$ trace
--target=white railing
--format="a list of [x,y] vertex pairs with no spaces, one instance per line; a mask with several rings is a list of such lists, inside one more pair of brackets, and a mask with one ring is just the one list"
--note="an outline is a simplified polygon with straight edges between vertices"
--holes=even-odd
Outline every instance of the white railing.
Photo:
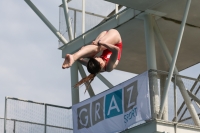
[[4,127],[4,133],[8,133],[13,130],[13,133],[28,133],[26,132],[32,133],[36,133],[34,132],[41,133],[55,133],[61,131],[68,133],[72,133],[73,132],[72,125],[72,114],[71,107],[66,107],[50,104],[42,103],[26,100],[15,98],[6,97],[5,100],[5,106]]

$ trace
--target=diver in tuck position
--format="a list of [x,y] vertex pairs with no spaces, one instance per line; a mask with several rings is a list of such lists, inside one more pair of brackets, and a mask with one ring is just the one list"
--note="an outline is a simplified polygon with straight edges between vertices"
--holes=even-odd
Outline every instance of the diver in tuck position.
[[[83,47],[80,50],[73,54],[66,54],[64,62],[62,66],[63,69],[71,67],[74,62],[78,60],[80,63],[88,67],[87,68],[87,69],[90,74],[90,75],[84,78],[75,85],[76,88],[78,86],[85,82],[90,81],[90,83],[99,72],[103,72],[105,71],[109,72],[113,70],[118,64],[121,57],[122,47],[122,40],[120,35],[118,31],[114,29],[111,29],[107,31],[104,31],[101,33],[99,35],[91,44]],[[102,51],[102,55],[98,56],[95,55]],[[83,59],[85,58],[89,58],[89,60]]]

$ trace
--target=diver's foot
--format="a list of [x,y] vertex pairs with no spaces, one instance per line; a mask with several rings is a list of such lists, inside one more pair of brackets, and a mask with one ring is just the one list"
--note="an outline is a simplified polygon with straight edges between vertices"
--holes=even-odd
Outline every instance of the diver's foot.
[[62,66],[63,69],[71,67],[74,62],[74,60],[73,55],[67,54],[65,58],[65,60]]

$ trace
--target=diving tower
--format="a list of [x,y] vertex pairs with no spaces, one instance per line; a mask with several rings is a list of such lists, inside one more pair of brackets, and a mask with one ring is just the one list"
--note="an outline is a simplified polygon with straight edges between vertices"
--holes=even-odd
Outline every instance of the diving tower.
[[[140,74],[146,71],[149,71],[149,85],[151,109],[151,119],[140,125],[128,129],[123,132],[136,133],[140,132],[155,133],[162,133],[166,132],[173,133],[181,132],[182,133],[187,132],[196,133],[200,131],[199,109],[193,106],[192,98],[198,104],[199,97],[190,94],[192,89],[188,93],[186,86],[182,80],[184,77],[179,75],[179,71],[183,70],[200,62],[199,54],[200,50],[199,41],[200,43],[200,23],[199,25],[200,17],[199,13],[200,11],[200,1],[196,0],[145,0],[141,2],[141,0],[106,0],[118,5],[116,5],[115,15],[108,18],[108,16],[100,16],[104,18],[104,20],[96,26],[85,32],[84,25],[82,28],[83,33],[76,38],[73,32],[71,24],[69,20],[68,11],[68,3],[64,0],[61,7],[63,10],[65,15],[67,30],[69,35],[68,40],[59,33],[34,5],[30,0],[25,0],[27,3],[59,39],[61,43],[58,49],[62,51],[62,57],[64,58],[67,53],[73,53],[80,49],[82,46],[87,45],[93,41],[100,32],[113,28],[118,30],[121,35],[123,42],[123,46],[122,57],[119,64],[115,69],[133,73]],[[182,108],[173,107],[175,111],[173,120],[169,120],[168,112],[170,112],[167,101],[169,102],[168,95],[170,83],[174,83],[174,88],[179,88],[182,99],[184,101],[182,105],[186,107],[194,124],[190,125],[182,124],[177,118],[180,113]],[[70,69],[71,73],[71,84],[73,85],[78,82],[78,70],[83,78],[87,76],[81,64],[76,62]],[[79,97],[79,90],[72,87],[71,91],[72,95],[72,105],[76,104],[80,102]],[[100,74],[96,75],[108,88],[112,88],[113,86],[107,79]],[[83,26],[85,23],[85,15],[86,13],[84,4],[85,0],[83,0],[82,19]],[[91,97],[96,96],[91,85],[88,91]],[[121,12],[117,12],[119,6],[128,7]],[[200,82],[200,79],[192,79],[194,82],[194,86]],[[174,107],[176,104],[176,95],[174,95]],[[175,90],[173,94],[177,94]]]

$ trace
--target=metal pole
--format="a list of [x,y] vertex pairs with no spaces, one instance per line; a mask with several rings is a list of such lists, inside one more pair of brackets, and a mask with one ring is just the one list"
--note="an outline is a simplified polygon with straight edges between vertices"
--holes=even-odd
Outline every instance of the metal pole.
[[177,122],[177,100],[176,87],[176,81],[177,79],[175,74],[174,76],[174,110],[175,118],[175,122]]
[[47,19],[36,7],[30,0],[25,0],[25,1],[30,7],[40,18],[48,27],[57,37],[63,44],[67,44],[68,42],[60,33]]
[[97,77],[109,88],[115,87],[105,78],[105,77],[100,74],[98,74]]
[[66,1],[67,0],[62,0],[63,5],[64,9],[64,11],[66,23],[68,29],[68,33],[70,41],[74,39],[72,31],[71,23],[70,18],[68,14],[69,10],[68,9],[68,5]]
[[174,75],[174,112],[175,118],[175,122],[174,127],[175,125],[175,133],[177,133],[177,123],[178,125],[177,120],[177,100],[176,87],[176,78],[177,80],[176,75]]
[[82,0],[82,33],[86,32],[85,31],[85,0]]
[[76,11],[74,11],[74,38],[76,38]]
[[[184,85],[182,80],[181,80],[180,76],[178,76],[176,80],[177,86],[178,86],[186,104],[187,108],[188,108],[191,115],[192,116],[193,114],[193,117],[191,117],[196,119],[194,120],[192,121],[199,121],[196,116],[197,113],[196,112],[193,105],[192,104],[188,94],[187,93],[187,92]],[[159,29],[155,21],[154,22],[154,28],[155,34],[159,42],[159,44],[167,60],[167,61],[169,65],[172,61],[172,58],[170,53],[162,37]],[[177,68],[175,66],[174,68],[174,73],[179,75],[179,73]],[[179,110],[178,109],[178,113],[177,116],[180,112],[180,109],[183,108],[184,104],[183,102],[182,104]]]
[[198,98],[194,95],[188,90],[187,91],[188,93],[193,100],[199,104],[200,104],[200,99]]
[[115,5],[115,14],[119,13],[118,12],[118,6],[120,5],[116,4]]
[[[153,17],[149,14],[145,14],[144,17],[144,22],[145,34],[146,46],[146,50],[147,66],[148,70],[152,69],[157,70],[156,56],[155,45],[153,29],[152,18]],[[153,119],[157,118],[157,115],[159,111],[159,95],[157,79],[157,73],[155,72],[150,72],[149,75],[149,81],[150,93],[151,109],[152,117]]]
[[15,133],[16,121],[14,119],[14,126],[13,133]]
[[[164,87],[166,80],[167,75],[163,74],[159,74],[160,76],[160,97],[162,97],[164,89]],[[168,121],[168,102],[167,99],[165,105],[162,119]]]
[[4,119],[4,133],[6,133],[6,129],[7,121],[7,97],[5,97],[5,106]]
[[[95,96],[95,94],[90,84],[89,83],[88,81],[85,85],[86,85],[86,88],[88,85],[88,92],[90,96],[91,97]],[[82,78],[86,77],[87,76],[81,64],[79,62],[78,64],[79,71],[80,73]]]
[[[160,111],[158,119],[159,117],[159,120],[162,116],[163,111],[164,107],[164,105],[166,98],[169,87],[170,82],[171,80],[175,65],[179,50],[180,45],[182,38],[184,30],[185,25],[187,18],[188,14],[191,1],[192,0],[187,0],[187,2],[184,14],[183,20],[181,24],[181,28],[180,30],[178,39],[176,45],[172,61],[170,67],[170,69],[167,81],[165,87],[164,94],[162,98]],[[182,92],[183,97],[186,103],[189,108],[188,108],[193,119],[195,124],[196,125],[200,126],[200,120],[199,120],[196,112],[194,108],[191,103],[192,102],[188,99],[188,95],[187,92],[186,94],[184,90],[180,88],[180,89]]]
[[78,81],[78,67],[77,62],[73,62],[75,63],[71,66],[70,70],[71,74],[71,89],[72,101],[72,105],[77,104],[75,103],[79,103],[79,88],[77,87],[78,88],[74,88],[74,86]]
[[44,104],[45,108],[45,115],[44,128],[44,133],[48,132],[47,131],[46,129],[47,123],[47,106],[48,105]]

